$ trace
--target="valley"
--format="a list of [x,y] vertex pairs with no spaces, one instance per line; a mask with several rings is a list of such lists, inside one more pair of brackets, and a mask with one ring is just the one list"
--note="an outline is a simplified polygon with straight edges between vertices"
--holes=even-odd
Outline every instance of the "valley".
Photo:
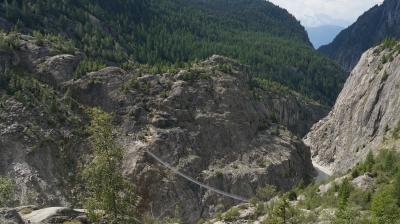
[[[374,223],[393,224],[400,219],[400,115],[400,42],[396,40],[396,19],[400,11],[395,1],[389,0],[365,13],[351,26],[340,33],[332,43],[315,50],[299,21],[284,9],[262,0],[174,0],[161,1],[123,0],[112,1],[98,0],[36,1],[0,0],[0,223],[10,224],[159,223],[258,223],[262,224],[313,223]],[[379,29],[359,44],[364,45],[356,50],[345,46],[352,56],[325,50],[340,51],[339,42],[354,41],[346,33],[364,33],[357,27],[384,26],[373,24],[367,18],[373,15],[379,17],[380,24],[389,24],[395,28]]]

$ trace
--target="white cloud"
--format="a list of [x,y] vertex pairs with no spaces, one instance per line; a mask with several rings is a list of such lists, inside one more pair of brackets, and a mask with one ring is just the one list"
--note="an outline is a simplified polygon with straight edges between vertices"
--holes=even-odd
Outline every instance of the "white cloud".
[[382,3],[383,0],[269,0],[269,1],[286,9],[295,16],[299,19],[304,26],[334,25],[347,26],[354,22],[361,14],[373,6],[377,4]]

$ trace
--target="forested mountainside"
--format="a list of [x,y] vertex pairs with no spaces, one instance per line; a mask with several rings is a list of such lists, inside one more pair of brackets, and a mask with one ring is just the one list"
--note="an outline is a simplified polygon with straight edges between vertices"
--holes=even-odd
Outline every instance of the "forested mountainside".
[[364,51],[382,42],[386,38],[400,38],[400,1],[396,0],[385,0],[383,4],[375,6],[365,13],[352,25],[340,33],[333,42],[320,48],[319,51],[327,55],[339,63],[345,71],[350,72],[355,67]]
[[83,50],[87,57],[80,67],[79,75],[104,65],[122,65],[129,60],[150,65],[159,71],[166,71],[181,66],[185,63],[206,58],[213,54],[226,55],[250,66],[254,74],[262,78],[271,86],[276,86],[276,82],[295,90],[308,97],[328,105],[333,103],[344,82],[344,75],[339,67],[313,50],[304,29],[296,19],[284,10],[266,1],[260,0],[122,0],[115,1],[97,0],[70,0],[66,1],[36,0],[2,0],[0,4],[0,27],[8,30],[14,28],[26,33],[38,31],[44,34],[58,35],[72,40],[71,44]]

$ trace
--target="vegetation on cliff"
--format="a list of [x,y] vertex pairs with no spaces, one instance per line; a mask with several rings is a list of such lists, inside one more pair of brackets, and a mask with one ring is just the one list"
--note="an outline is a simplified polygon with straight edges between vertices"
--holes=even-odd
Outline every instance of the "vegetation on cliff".
[[[344,81],[344,76],[340,70],[333,62],[314,51],[304,29],[296,19],[284,10],[266,1],[237,0],[233,1],[223,0],[204,1],[196,0],[151,1],[137,0],[100,1],[86,0],[53,1],[49,0],[37,1],[1,0],[0,5],[1,15],[22,32],[43,33],[42,36],[62,36],[72,40],[76,47],[83,50],[90,59],[98,64],[122,64],[129,60],[154,66],[159,73],[172,68],[181,67],[184,63],[204,59],[214,54],[228,56],[248,65],[261,78],[276,81],[325,104],[333,103]],[[87,70],[83,69],[77,72],[80,77]],[[86,66],[94,65],[87,62]]]
[[[121,168],[123,156],[123,148],[116,143],[116,139],[114,131],[114,127],[111,122],[113,117],[97,108],[89,110],[91,121],[88,130],[91,135],[89,139],[93,156],[92,161],[87,165],[83,171],[83,180],[86,184],[85,185],[87,193],[83,203],[89,212],[89,218],[93,221],[98,221],[102,219],[106,219],[108,223],[137,223],[136,212],[137,198],[130,183],[124,179],[121,172]],[[98,212],[102,210],[105,214],[105,218],[100,216],[102,212]]]
[[335,224],[361,223],[386,224],[398,223],[400,216],[400,153],[387,149],[383,149],[377,155],[369,154],[366,159],[343,176],[335,176],[321,183],[314,183],[307,186],[301,184],[296,188],[288,193],[279,193],[271,200],[267,202],[254,198],[249,205],[241,205],[235,208],[236,212],[234,218],[230,212],[218,215],[214,221],[218,220],[227,221],[236,221],[241,220],[240,215],[250,207],[249,215],[245,220],[258,220],[265,224],[276,223],[312,223],[324,221]]

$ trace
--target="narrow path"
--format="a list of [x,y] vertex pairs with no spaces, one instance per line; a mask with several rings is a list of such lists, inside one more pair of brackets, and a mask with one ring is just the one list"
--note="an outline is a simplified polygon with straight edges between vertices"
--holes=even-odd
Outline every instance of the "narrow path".
[[245,198],[240,196],[229,193],[223,191],[207,185],[197,181],[194,179],[182,173],[177,169],[173,167],[169,164],[165,162],[157,156],[154,154],[148,151],[145,152],[149,155],[162,165],[170,170],[174,173],[195,184],[201,187],[216,193],[235,200],[242,202],[248,202],[248,199]]

